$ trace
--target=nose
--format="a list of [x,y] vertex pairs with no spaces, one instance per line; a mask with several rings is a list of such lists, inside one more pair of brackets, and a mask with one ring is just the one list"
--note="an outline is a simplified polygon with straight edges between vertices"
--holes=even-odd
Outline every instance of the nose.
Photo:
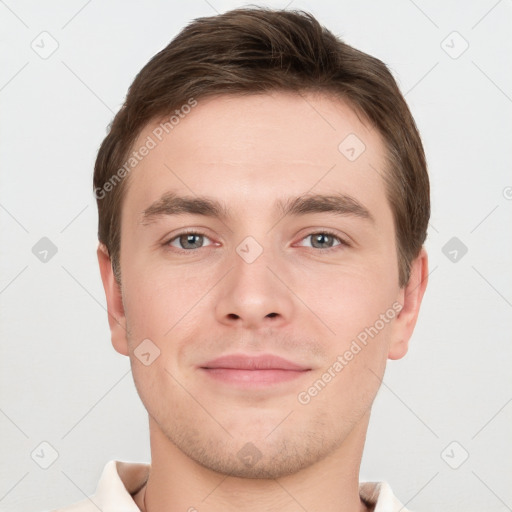
[[282,269],[282,265],[266,251],[264,251],[255,261],[249,262],[245,260],[236,252],[233,257],[231,269],[220,284],[216,307],[216,314],[218,322],[231,326],[238,326],[254,330],[261,328],[276,327],[283,326],[290,322],[293,311],[293,301],[292,293],[284,283],[290,280]]

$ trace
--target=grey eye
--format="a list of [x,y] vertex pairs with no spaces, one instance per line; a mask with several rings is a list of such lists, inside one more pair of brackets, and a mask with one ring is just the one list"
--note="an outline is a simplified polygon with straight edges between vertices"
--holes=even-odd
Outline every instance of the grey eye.
[[314,233],[307,236],[304,240],[311,239],[311,247],[321,249],[328,249],[340,244],[341,242],[339,238],[335,236],[328,233],[318,232],[320,233]]
[[185,250],[191,250],[199,248],[205,246],[205,240],[209,241],[208,237],[198,233],[184,233],[173,238],[169,243],[169,245]]

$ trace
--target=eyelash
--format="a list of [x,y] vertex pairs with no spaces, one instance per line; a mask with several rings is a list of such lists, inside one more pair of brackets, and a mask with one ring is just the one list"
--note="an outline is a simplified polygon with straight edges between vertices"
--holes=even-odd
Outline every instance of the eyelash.
[[320,234],[325,235],[331,236],[340,243],[339,244],[329,248],[317,249],[319,248],[310,247],[317,252],[321,251],[322,252],[326,252],[334,250],[338,247],[342,246],[346,247],[350,247],[350,244],[344,239],[334,232],[328,229],[318,231],[314,231],[308,234],[301,239],[301,241],[309,237]]
[[[350,247],[351,245],[334,232],[327,229],[318,231],[314,231],[301,238],[301,242],[309,237],[320,234],[332,236],[339,244],[329,248],[319,248],[309,247],[317,252],[324,253],[337,249],[336,248],[341,246]],[[183,231],[175,235],[163,243],[164,247],[171,247],[170,243],[184,235],[192,234],[202,236],[209,239],[208,235],[200,231],[191,229]],[[185,253],[190,254],[198,250],[207,247],[200,247],[196,249],[183,249],[172,246],[172,250],[176,251],[179,253]]]

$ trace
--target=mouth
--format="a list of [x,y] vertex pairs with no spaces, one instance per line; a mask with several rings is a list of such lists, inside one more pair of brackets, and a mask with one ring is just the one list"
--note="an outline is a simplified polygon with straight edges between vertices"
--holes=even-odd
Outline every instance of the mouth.
[[254,356],[239,354],[231,354],[210,361],[200,366],[200,369],[211,378],[225,383],[244,387],[273,385],[294,380],[304,375],[309,372],[311,368],[285,359],[274,355],[262,355]]

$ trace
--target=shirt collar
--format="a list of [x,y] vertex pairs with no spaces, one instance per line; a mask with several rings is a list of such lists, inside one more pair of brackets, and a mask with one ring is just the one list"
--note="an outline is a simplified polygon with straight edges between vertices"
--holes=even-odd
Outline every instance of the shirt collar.
[[[140,512],[132,497],[145,483],[149,474],[149,464],[124,462],[112,460],[106,464],[97,487],[93,500],[97,507],[104,512]],[[389,485],[385,482],[361,482],[359,488],[361,498],[369,505],[374,505],[374,512],[408,512],[394,495]]]

